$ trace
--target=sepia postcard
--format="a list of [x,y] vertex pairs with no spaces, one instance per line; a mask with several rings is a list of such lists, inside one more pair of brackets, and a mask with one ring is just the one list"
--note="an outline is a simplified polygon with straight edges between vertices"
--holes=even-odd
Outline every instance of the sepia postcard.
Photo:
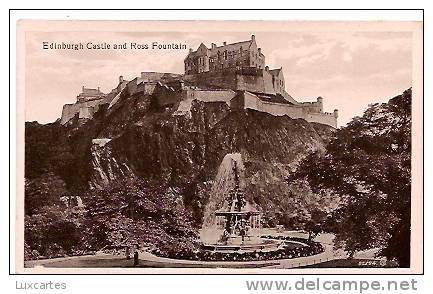
[[17,21],[17,194],[15,264],[18,273],[218,274],[222,273],[295,274],[420,274],[423,270],[423,22],[393,21],[120,21],[24,20]]

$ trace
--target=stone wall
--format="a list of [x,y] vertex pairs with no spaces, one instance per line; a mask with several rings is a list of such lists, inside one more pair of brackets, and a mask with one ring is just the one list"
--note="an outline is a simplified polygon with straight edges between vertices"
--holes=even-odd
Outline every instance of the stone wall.
[[246,67],[239,69],[228,69],[212,72],[208,72],[192,75],[183,76],[185,80],[190,82],[199,87],[206,88],[212,87],[217,88],[229,89],[272,94],[280,94],[289,101],[297,105],[297,103],[284,89],[284,87],[278,85],[279,80],[274,78],[267,70],[256,68],[251,68]]
[[337,127],[337,119],[338,115],[336,111],[333,113],[329,113],[317,112],[318,107],[321,107],[321,103],[308,103],[309,106],[314,108],[306,107],[302,104],[298,105],[285,104],[262,101],[260,98],[253,94],[248,92],[244,92],[243,95],[240,95],[231,101],[231,105],[239,107],[241,103],[245,109],[253,109],[261,112],[265,112],[277,116],[281,116],[286,115],[294,119],[303,119],[309,122],[315,122],[331,126],[335,128]]
[[317,102],[305,102],[299,103],[299,106],[303,106],[302,107],[310,112],[315,113],[322,113],[323,111],[323,102],[322,98],[318,97]]
[[229,104],[231,99],[236,96],[236,92],[232,90],[229,89],[225,90],[197,90],[187,89],[189,90],[185,90],[185,92],[184,97],[189,100],[193,100],[195,99],[200,101],[209,102],[225,102]]
[[235,70],[227,69],[227,70],[212,72],[200,73],[202,74],[188,75],[184,76],[184,80],[189,82],[199,87],[206,88],[220,88],[237,90],[237,82]]
[[275,94],[275,91],[271,88],[265,86],[265,84],[263,76],[257,75],[237,75],[236,78],[237,86],[237,90],[242,90],[254,92],[266,93],[271,94]]
[[67,104],[63,106],[62,114],[61,119],[61,124],[65,124],[77,114],[79,115],[79,118],[88,119],[92,118],[94,113],[98,111],[100,105],[107,103],[108,103],[106,99],[101,99],[97,100],[94,100],[82,102],[78,102],[74,104]]
[[260,111],[269,113],[276,116],[288,115],[290,117],[295,119],[300,118],[304,118],[304,109],[295,105],[276,103],[272,102],[262,101],[260,98],[253,94],[245,91],[244,97],[245,95],[244,102],[244,108],[248,108]]
[[92,118],[95,111],[94,107],[92,106],[88,106],[90,107],[81,107],[79,110],[79,114],[78,118],[81,119],[87,119]]
[[272,76],[268,71],[264,70],[263,73],[264,92],[265,93],[273,94],[280,93],[276,91],[272,82]]
[[324,112],[326,113],[308,113],[305,119],[306,120],[310,122],[315,122],[331,126],[335,128],[337,128],[337,118],[335,114],[336,113],[330,113]]

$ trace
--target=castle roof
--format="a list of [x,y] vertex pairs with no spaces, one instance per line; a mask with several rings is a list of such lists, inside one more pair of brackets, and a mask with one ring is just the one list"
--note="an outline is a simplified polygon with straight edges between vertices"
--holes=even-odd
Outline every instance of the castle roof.
[[257,96],[260,100],[268,102],[284,104],[293,104],[293,103],[287,100],[280,94],[271,94],[255,92],[250,92],[253,94]]
[[99,90],[99,87],[98,89],[86,88],[83,87],[82,89],[82,93],[78,94],[81,96],[95,96],[104,95],[104,93]]
[[[204,53],[208,53],[209,51],[213,56],[213,54],[217,54],[218,51],[222,52],[223,50],[232,51],[237,51],[241,49],[241,47],[244,51],[245,49],[249,49],[254,40],[252,38],[251,40],[241,41],[220,46],[211,47],[210,49],[202,43],[201,43],[196,51],[192,51],[185,57],[188,58],[193,57],[197,55],[198,55],[199,51],[204,51]],[[263,55],[262,52],[260,55],[264,56]]]
[[269,70],[269,73],[275,76],[279,75],[282,69],[283,68],[277,68],[279,69],[275,69]]
[[240,49],[241,47],[244,49],[249,48],[252,42],[252,40],[248,40],[246,41],[242,41],[224,45],[220,46],[214,47],[215,50],[219,50],[222,49],[230,51],[236,51]]

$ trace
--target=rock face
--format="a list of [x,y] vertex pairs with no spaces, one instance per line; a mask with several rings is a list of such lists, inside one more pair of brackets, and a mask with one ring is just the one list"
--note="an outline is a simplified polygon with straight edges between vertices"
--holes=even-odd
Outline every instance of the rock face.
[[92,171],[91,176],[89,183],[90,188],[98,188],[100,189],[108,185],[113,181],[120,178],[126,178],[134,176],[129,167],[127,163],[123,162],[117,162],[116,158],[112,156],[112,150],[111,145],[105,147],[106,143],[102,145],[94,142],[96,140],[103,140],[101,139],[96,139],[91,142],[93,143],[90,150],[91,152],[91,167]]
[[[49,128],[57,130],[56,137],[49,139],[57,143],[63,147],[47,151],[49,158],[69,158],[62,168],[67,172],[59,172],[59,166],[52,162],[45,168],[38,167],[38,173],[44,173],[47,169],[60,175],[66,183],[67,188],[73,193],[103,188],[122,179],[136,178],[161,181],[181,191],[185,208],[191,212],[196,223],[200,227],[211,188],[223,158],[230,153],[239,153],[242,157],[245,168],[245,184],[248,200],[266,213],[278,205],[272,195],[279,192],[282,198],[289,188],[284,179],[288,172],[307,154],[314,151],[323,151],[329,138],[335,130],[329,126],[292,119],[286,116],[276,116],[248,109],[230,109],[225,102],[207,102],[192,100],[188,115],[179,115],[178,104],[161,110],[152,103],[152,96],[137,98],[131,97],[118,100],[115,109],[100,108],[93,118],[84,124],[73,122],[67,126],[60,126],[59,121],[49,126],[25,125],[30,128]],[[29,133],[25,143],[29,150],[26,156],[34,156],[31,150],[38,147],[38,142]],[[29,175],[35,176],[30,165]]]
[[[230,210],[230,203],[226,202],[226,198],[232,189],[234,189],[236,184],[235,175],[232,169],[236,168],[239,176],[239,188],[243,190],[245,189],[245,168],[243,164],[241,153],[229,154],[225,155],[218,169],[218,171],[210,191],[207,205],[205,206],[204,213],[203,224],[202,229],[215,227],[215,211],[222,209],[226,210]],[[249,209],[252,205],[248,202],[247,205]],[[236,167],[233,166],[236,162]]]

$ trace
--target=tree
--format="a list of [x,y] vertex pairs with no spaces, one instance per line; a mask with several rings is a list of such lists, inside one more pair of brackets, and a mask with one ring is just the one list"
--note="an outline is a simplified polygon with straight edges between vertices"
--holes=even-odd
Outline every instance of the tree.
[[382,248],[380,254],[390,259],[396,259],[401,267],[410,267],[410,229],[411,153],[411,88],[402,94],[393,98],[387,103],[370,105],[362,117],[356,117],[345,127],[338,130],[335,138],[328,144],[326,154],[322,155],[315,153],[307,157],[290,177],[289,181],[300,179],[306,180],[314,192],[319,193],[326,191],[340,197],[342,202],[339,208],[334,211],[333,216],[334,229],[336,236],[336,245],[345,249],[351,257],[357,251],[378,247]]
[[311,212],[311,216],[309,220],[305,223],[304,228],[304,230],[308,232],[309,236],[309,240],[311,240],[321,233],[325,230],[325,224],[327,217],[326,213],[321,209],[316,209]]
[[280,206],[284,208],[285,211],[279,223],[284,225],[289,229],[302,229],[309,233],[309,239],[315,238],[319,233],[327,231],[327,225],[328,215],[339,203],[340,199],[328,193],[322,193],[320,194],[313,192],[306,181],[297,180],[290,183],[290,193],[280,202]]
[[182,195],[163,183],[133,179],[128,179],[109,186],[104,189],[89,191],[84,197],[87,209],[85,217],[85,230],[83,234],[83,247],[87,250],[98,250],[106,246],[120,246],[126,244],[140,244],[140,246],[150,246],[169,251],[175,244],[187,248],[192,246],[193,240],[197,237],[191,221],[191,216],[186,211],[182,205],[176,205],[176,202],[182,202]]
[[49,258],[73,253],[79,243],[81,236],[81,229],[78,220],[62,210],[58,205],[41,207],[38,212],[32,215],[27,215],[25,219],[25,227],[24,236],[27,247],[25,251],[27,259],[31,259],[33,251],[37,251],[37,255],[41,255]]
[[60,204],[60,197],[68,194],[64,181],[58,176],[51,172],[40,175],[40,176],[33,178],[25,179],[25,204],[24,206],[26,215],[30,215],[38,212],[42,208],[47,206],[56,205]]

